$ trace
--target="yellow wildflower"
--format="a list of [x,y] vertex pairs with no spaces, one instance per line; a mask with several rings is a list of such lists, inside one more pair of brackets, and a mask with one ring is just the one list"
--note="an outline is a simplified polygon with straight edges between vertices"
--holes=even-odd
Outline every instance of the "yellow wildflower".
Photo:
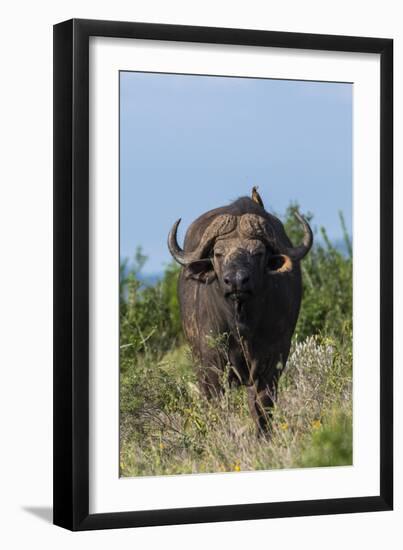
[[280,425],[280,429],[284,431],[288,430],[289,426],[287,422],[282,423]]
[[321,421],[317,419],[312,422],[312,427],[315,429],[319,429],[321,426]]

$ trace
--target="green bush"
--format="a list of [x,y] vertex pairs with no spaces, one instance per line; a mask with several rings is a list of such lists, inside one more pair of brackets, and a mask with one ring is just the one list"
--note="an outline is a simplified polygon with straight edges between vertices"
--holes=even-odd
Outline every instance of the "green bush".
[[331,411],[327,423],[323,426],[318,426],[315,430],[310,440],[305,446],[297,462],[297,466],[306,467],[340,466],[352,464],[352,421],[351,412],[347,412]]
[[[350,240],[345,227],[344,218],[340,212],[340,220],[344,235],[346,254],[344,254],[331,243],[324,228],[320,228],[321,240],[315,235],[314,244],[310,252],[301,262],[303,286],[303,295],[296,333],[297,338],[303,340],[310,335],[319,334],[338,335],[352,329],[352,249]],[[293,243],[301,242],[302,236],[301,228],[293,213],[298,208],[298,204],[293,204],[287,210],[284,224],[287,232]],[[305,217],[310,221],[314,218],[309,212]]]
[[176,262],[172,261],[166,268],[164,274],[161,284],[161,287],[163,300],[167,307],[172,334],[178,337],[181,335],[182,326],[181,322],[177,289],[178,283],[178,276],[180,271],[180,267]]

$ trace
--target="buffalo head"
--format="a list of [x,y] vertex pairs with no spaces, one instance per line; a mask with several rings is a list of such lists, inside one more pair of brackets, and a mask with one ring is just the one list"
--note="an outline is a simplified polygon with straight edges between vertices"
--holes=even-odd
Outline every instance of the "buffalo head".
[[[225,214],[217,215],[206,228],[196,248],[190,252],[182,250],[177,241],[177,231],[180,219],[175,222],[168,236],[168,247],[175,260],[184,267],[186,277],[208,285],[217,279],[223,295],[228,299],[241,302],[258,295],[265,284],[266,278],[292,271],[295,263],[302,259],[310,250],[313,238],[310,226],[298,212],[294,213],[303,228],[304,234],[302,245],[294,247],[284,246],[284,242],[278,234],[279,220],[267,214],[262,207],[262,215],[250,213],[239,215]],[[275,225],[271,220],[276,220]]]

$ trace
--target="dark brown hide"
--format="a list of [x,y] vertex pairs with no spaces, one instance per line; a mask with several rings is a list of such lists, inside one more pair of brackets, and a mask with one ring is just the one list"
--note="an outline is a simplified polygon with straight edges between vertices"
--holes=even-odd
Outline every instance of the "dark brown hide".
[[230,383],[247,385],[250,411],[260,430],[267,431],[270,427],[270,412],[277,394],[278,381],[288,358],[291,339],[298,317],[301,300],[301,279],[300,260],[308,251],[312,243],[312,233],[304,220],[298,217],[305,226],[304,245],[293,247],[280,221],[255,200],[243,196],[232,204],[205,213],[192,223],[186,233],[183,250],[177,245],[175,225],[169,237],[169,247],[175,259],[182,264],[178,289],[183,329],[197,365],[200,386],[207,395],[216,395],[221,392],[222,372],[229,367]]

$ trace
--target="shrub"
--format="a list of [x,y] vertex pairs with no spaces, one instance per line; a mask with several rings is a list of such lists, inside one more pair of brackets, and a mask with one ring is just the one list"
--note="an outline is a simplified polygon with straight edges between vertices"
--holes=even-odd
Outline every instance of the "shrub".
[[147,259],[143,254],[141,249],[137,249],[132,268],[128,270],[126,261],[121,263],[120,296],[120,345],[121,369],[125,370],[127,362],[145,354],[157,358],[176,345],[181,340],[181,330],[178,301],[176,287],[179,270],[176,265],[170,264],[165,271],[163,279],[154,285],[149,285],[142,282],[139,276],[141,270]]
[[[313,247],[310,252],[301,263],[303,286],[303,295],[300,313],[296,330],[296,337],[302,340],[313,334],[325,334],[336,335],[352,329],[352,249],[350,240],[345,227],[344,218],[340,212],[340,220],[344,235],[346,254],[344,254],[331,243],[324,228],[320,228],[321,241],[316,234]],[[294,210],[298,208],[298,204],[293,204],[287,209],[284,226],[293,243],[300,242],[302,237],[300,225],[293,215]],[[314,216],[309,213],[305,216],[310,222]]]

